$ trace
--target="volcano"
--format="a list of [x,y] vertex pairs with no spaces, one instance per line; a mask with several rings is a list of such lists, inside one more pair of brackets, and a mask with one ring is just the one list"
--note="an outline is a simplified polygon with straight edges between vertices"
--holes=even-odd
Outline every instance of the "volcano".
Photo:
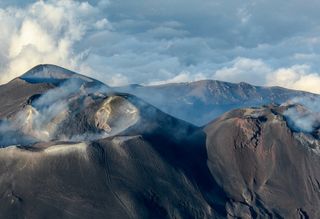
[[300,91],[287,89],[280,87],[272,87],[254,86],[250,84],[242,82],[240,83],[232,83],[214,80],[203,80],[201,81],[183,83],[173,83],[153,86],[131,85],[117,88],[113,88],[116,90],[133,94],[152,104],[167,113],[181,119],[196,125],[201,126],[205,125],[225,112],[239,108],[259,106],[272,103],[280,105],[294,98],[315,98],[318,96],[311,93]]
[[[200,127],[170,115],[136,96],[118,91],[96,80],[53,65],[40,65],[8,83],[0,86],[0,146],[0,168],[1,172],[0,189],[0,213],[3,218],[320,218],[320,212],[320,129],[318,113],[304,105],[288,101],[282,104],[268,104],[257,107],[246,107],[225,112],[207,124]],[[312,123],[309,127],[303,124],[311,119]],[[307,118],[301,121],[296,118]]]

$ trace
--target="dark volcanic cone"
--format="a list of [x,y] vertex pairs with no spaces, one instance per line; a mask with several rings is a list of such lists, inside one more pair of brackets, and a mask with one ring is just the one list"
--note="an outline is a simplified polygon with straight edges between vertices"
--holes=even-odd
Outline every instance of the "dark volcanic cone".
[[263,108],[236,110],[226,114],[204,128],[207,135],[208,164],[210,171],[219,185],[223,187],[230,200],[227,206],[228,214],[237,217],[254,217],[311,218],[319,218],[320,214],[318,206],[320,205],[320,176],[319,141],[309,133],[299,132],[289,127],[286,117],[281,114],[288,109],[283,107],[268,106]]

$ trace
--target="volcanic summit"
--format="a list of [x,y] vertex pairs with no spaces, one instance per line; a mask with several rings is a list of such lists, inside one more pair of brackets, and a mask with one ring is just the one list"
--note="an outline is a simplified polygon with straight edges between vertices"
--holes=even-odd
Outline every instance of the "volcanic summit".
[[[296,98],[318,98],[317,95],[278,88],[262,88],[258,90],[250,85],[233,85],[221,81],[219,86],[226,85],[234,92],[233,86],[241,90],[245,98],[251,99],[247,91],[255,89],[256,95],[271,91],[282,103],[271,103],[252,107],[246,106],[250,101],[241,106],[222,108],[220,116],[212,116],[211,120],[201,127],[191,123],[184,117],[179,119],[156,103],[148,104],[148,98],[124,92],[131,92],[126,88],[112,88],[96,80],[53,65],[39,65],[19,77],[0,87],[0,146],[1,194],[0,215],[4,218],[320,218],[320,135],[319,114],[315,108],[289,100],[297,93],[302,94]],[[210,97],[223,99],[230,90],[226,87],[221,90],[211,90]],[[190,91],[188,95],[194,91],[194,85],[182,88]],[[240,87],[247,86],[246,91]]]

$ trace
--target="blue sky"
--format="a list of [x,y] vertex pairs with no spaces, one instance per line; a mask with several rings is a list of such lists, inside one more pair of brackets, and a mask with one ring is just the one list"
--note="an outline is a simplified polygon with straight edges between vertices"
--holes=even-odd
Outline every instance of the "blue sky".
[[129,83],[154,84],[189,81],[204,79],[215,79],[236,82],[243,81],[258,85],[276,85],[320,93],[320,70],[319,66],[320,48],[320,1],[312,0],[303,1],[299,0],[278,1],[274,0],[242,0],[137,0],[133,1],[123,0],[70,1],[66,0],[44,1],[1,0],[0,5],[0,28],[3,32],[0,36],[0,82],[4,83],[21,74],[36,64],[43,63],[57,64],[99,79],[108,84],[116,86]]

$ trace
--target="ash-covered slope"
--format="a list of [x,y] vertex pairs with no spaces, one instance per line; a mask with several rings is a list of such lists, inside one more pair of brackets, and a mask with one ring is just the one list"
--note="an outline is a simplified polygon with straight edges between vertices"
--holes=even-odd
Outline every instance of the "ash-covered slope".
[[[162,112],[156,108],[139,99],[132,95],[112,92],[108,86],[94,80],[78,74],[70,72],[56,66],[46,65],[42,65],[34,68],[25,74],[5,85],[0,86],[0,90],[7,94],[0,101],[3,106],[3,111],[0,111],[0,129],[3,134],[0,138],[0,145],[7,146],[20,141],[19,137],[29,137],[30,143],[56,141],[77,141],[97,139],[115,135],[131,129],[131,133],[150,132],[158,126],[179,123],[180,125],[194,127],[187,123],[176,119]],[[18,135],[14,138],[7,138],[4,133],[11,134],[18,130],[21,135]]]
[[317,95],[306,92],[291,90],[279,87],[265,87],[255,86],[245,83],[241,83],[237,84],[212,80],[205,80],[188,83],[176,83],[154,86],[147,86],[133,85],[114,89],[124,92],[133,94],[143,99],[169,114],[199,126],[206,124],[227,111],[238,108],[257,106],[270,103],[281,104],[295,97],[304,97],[309,98],[317,96]]
[[[111,92],[106,86],[80,78],[76,75],[58,80],[42,80],[37,72],[37,81],[31,80],[16,79],[0,88],[12,96],[4,100],[9,108],[4,107],[0,109],[1,120],[0,127],[0,191],[0,215],[4,218],[257,218],[319,218],[320,179],[319,172],[319,117],[316,109],[312,108],[308,109],[294,102],[282,106],[272,105],[264,107],[235,110],[225,114],[203,128],[200,128],[166,114],[149,104],[132,95]],[[55,69],[55,78],[61,78],[58,73]],[[298,121],[295,116],[302,117]]]
[[[6,84],[0,86],[0,91],[1,95],[0,102],[0,118],[10,117],[10,115],[15,113],[21,110],[32,98],[30,99],[33,95],[37,95],[42,94],[51,89],[59,86],[70,79],[74,81],[78,81],[78,85],[81,82],[88,87],[93,87],[101,89],[108,90],[108,86],[96,80],[73,72],[58,66],[45,64],[47,65],[40,65],[36,66],[28,71],[24,74]],[[79,87],[74,86],[73,89],[79,89]]]
[[[218,191],[206,165],[205,136],[202,130],[190,124],[172,117],[131,95],[108,92],[105,87],[97,86],[77,77],[68,78],[58,82],[45,79],[44,83],[37,73],[37,81],[17,79],[2,87],[13,87],[22,81],[22,92],[29,87],[29,92],[22,94],[18,86],[15,95],[23,96],[14,111],[3,116],[0,125],[0,143],[2,147],[0,151],[1,174],[0,191],[3,197],[0,201],[0,215],[5,218],[145,218],[214,218],[225,213],[215,210],[211,206],[220,206],[220,196],[208,204],[207,199],[203,194],[215,195]],[[42,90],[36,89],[39,85],[46,87]],[[11,107],[15,105],[8,100]]]
[[309,111],[308,116],[314,117],[316,126],[307,132],[298,128],[299,122],[294,125],[291,120],[292,114],[288,114],[291,110],[298,111],[306,113],[305,108],[300,105],[268,106],[269,107],[241,109],[229,112],[205,127],[207,139],[208,166],[212,175],[228,196],[229,201],[225,208],[231,216],[243,218],[320,218],[320,203],[320,148],[319,121],[319,117]]

